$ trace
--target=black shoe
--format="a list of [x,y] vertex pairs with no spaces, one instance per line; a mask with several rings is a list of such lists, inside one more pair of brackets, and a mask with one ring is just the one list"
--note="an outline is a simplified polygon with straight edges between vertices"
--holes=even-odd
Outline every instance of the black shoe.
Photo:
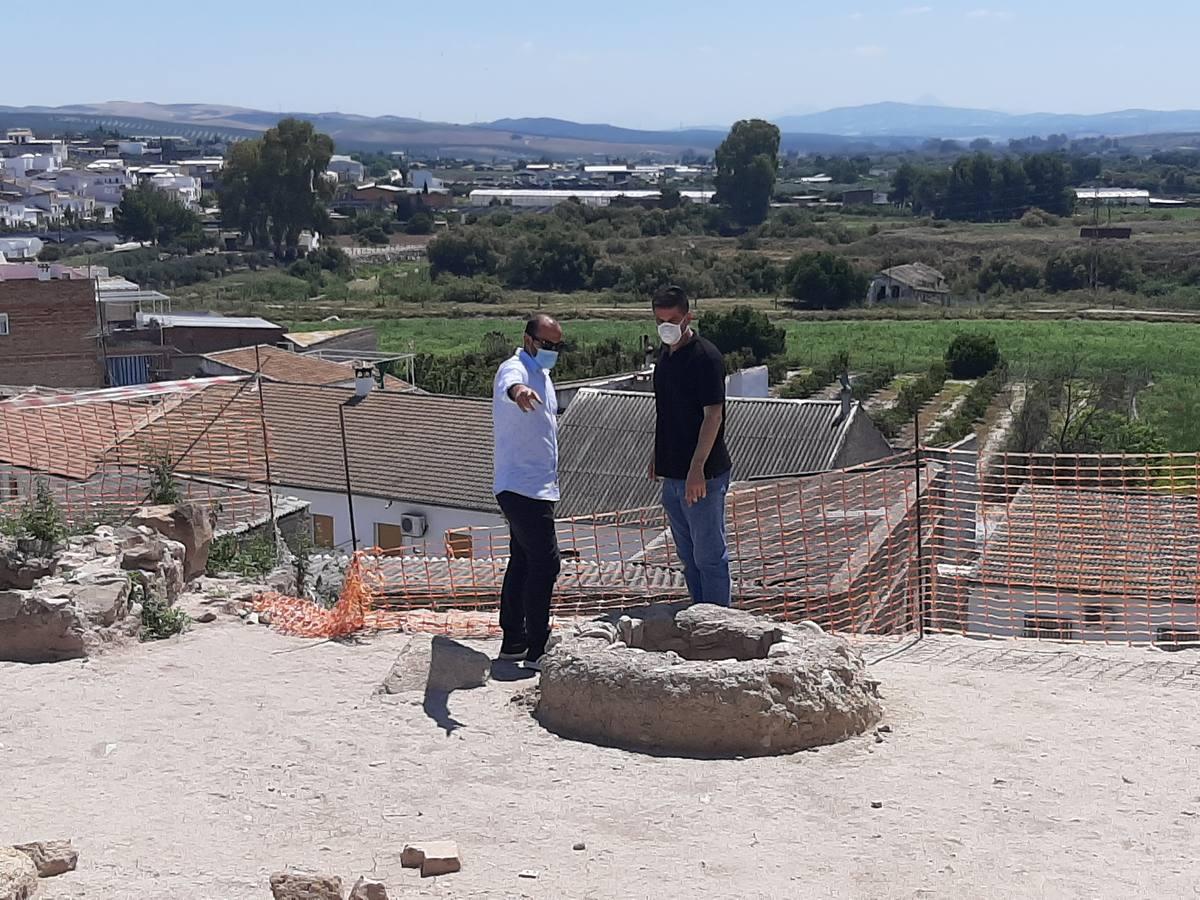
[[508,642],[506,641],[502,643],[500,652],[497,658],[503,661],[519,661],[525,659],[528,651],[527,645],[520,642]]

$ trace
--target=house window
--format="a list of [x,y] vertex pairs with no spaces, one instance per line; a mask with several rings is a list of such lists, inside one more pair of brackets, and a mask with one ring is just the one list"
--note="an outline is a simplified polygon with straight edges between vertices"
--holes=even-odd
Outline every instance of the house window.
[[1061,641],[1072,640],[1074,635],[1074,624],[1072,619],[1039,614],[1026,614],[1024,618],[1024,637],[1029,638]]
[[313,542],[316,547],[329,549],[335,547],[334,536],[334,517],[315,514],[311,516]]
[[375,542],[377,547],[382,550],[396,549],[405,546],[405,535],[400,525],[385,523],[375,523]]
[[1183,630],[1167,627],[1161,627],[1157,629],[1156,645],[1164,650],[1175,651],[1192,648],[1200,648],[1200,631],[1188,630]]
[[9,321],[9,316],[5,313],[0,313],[0,337],[7,336],[10,334]]
[[1118,616],[1116,609],[1112,606],[1101,604],[1088,604],[1083,607],[1082,622],[1084,627],[1107,630],[1117,624]]

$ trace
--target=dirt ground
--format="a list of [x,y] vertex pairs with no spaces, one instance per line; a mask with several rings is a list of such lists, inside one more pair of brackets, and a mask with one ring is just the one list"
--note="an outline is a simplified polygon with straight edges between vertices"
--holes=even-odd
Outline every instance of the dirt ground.
[[[543,731],[511,696],[529,682],[495,681],[487,688],[451,694],[447,710],[423,709],[421,700],[371,696],[406,637],[378,634],[355,646],[309,643],[230,622],[201,627],[180,639],[118,651],[92,661],[42,666],[0,665],[0,843],[72,837],[80,851],[79,871],[42,883],[46,898],[216,900],[269,897],[268,875],[292,863],[352,878],[368,872],[388,883],[392,897],[589,898],[1200,897],[1200,716],[1200,661],[1194,655],[936,639],[870,648],[893,730],[881,744],[869,735],[828,749],[781,758],[723,762],[654,758],[566,741]],[[400,867],[400,850],[409,839],[456,839],[464,856],[461,873],[427,881]]]

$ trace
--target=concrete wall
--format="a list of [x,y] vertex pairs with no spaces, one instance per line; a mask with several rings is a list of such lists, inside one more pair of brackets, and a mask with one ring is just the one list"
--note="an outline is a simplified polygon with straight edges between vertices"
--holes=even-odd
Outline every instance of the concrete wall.
[[755,398],[760,399],[769,397],[769,371],[765,365],[740,370],[726,377],[726,398]]
[[[985,585],[975,582],[970,587],[967,632],[975,636],[1000,637],[1026,637],[1026,616],[1033,614],[1048,616],[1069,621],[1071,628],[1071,639],[1081,641],[1150,643],[1159,641],[1159,629],[1165,628],[1177,631],[1200,631],[1200,606],[1192,602],[1170,603],[1141,599],[1056,593],[1049,587],[1043,592],[1011,589],[1003,586]],[[1089,611],[1084,607],[1103,608],[1102,622],[1087,622],[1084,617]]]
[[892,455],[893,451],[886,439],[862,408],[858,407],[854,412],[854,418],[840,452],[832,468],[845,468],[875,461]]
[[88,279],[22,279],[0,281],[0,313],[8,314],[9,335],[0,337],[0,384],[60,387],[95,388],[104,387],[104,371],[96,335],[98,324],[94,282]]

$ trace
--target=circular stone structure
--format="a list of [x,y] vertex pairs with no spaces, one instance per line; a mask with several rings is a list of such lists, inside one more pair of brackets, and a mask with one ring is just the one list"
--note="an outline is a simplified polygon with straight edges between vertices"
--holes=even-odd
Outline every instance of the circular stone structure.
[[635,617],[596,620],[578,627],[577,634],[554,647],[544,659],[535,716],[547,729],[564,737],[662,755],[723,758],[784,754],[836,742],[871,729],[882,716],[877,683],[869,675],[861,656],[844,639],[824,633],[817,624],[785,625],[741,611],[703,604],[682,608],[665,604],[646,607]]

